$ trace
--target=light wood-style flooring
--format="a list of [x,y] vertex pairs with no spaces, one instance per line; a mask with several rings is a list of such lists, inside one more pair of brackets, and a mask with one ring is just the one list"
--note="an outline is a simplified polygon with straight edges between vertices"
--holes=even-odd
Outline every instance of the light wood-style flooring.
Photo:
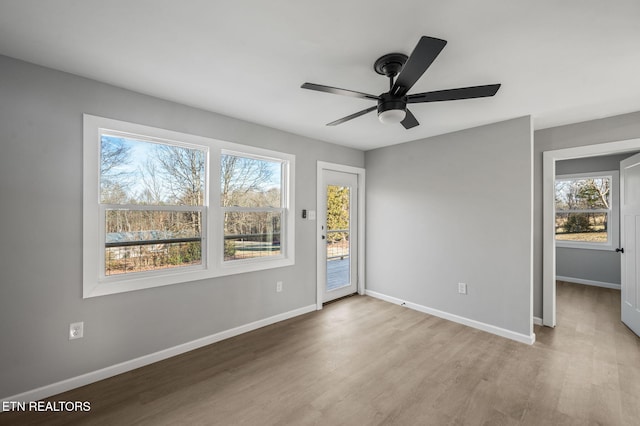
[[90,413],[0,413],[1,424],[175,425],[180,424],[244,425],[575,425],[640,425],[640,339],[620,323],[620,298],[619,291],[558,282],[558,325],[555,329],[536,327],[537,341],[532,347],[369,297],[355,296],[327,305],[325,309],[264,328],[51,398],[52,401],[90,400]]

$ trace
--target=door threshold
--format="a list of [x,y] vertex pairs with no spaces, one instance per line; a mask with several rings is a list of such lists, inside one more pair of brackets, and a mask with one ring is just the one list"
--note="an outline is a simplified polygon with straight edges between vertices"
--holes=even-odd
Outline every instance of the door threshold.
[[338,298],[325,302],[323,302],[323,306],[324,306],[349,298],[358,294],[359,293],[355,292],[354,293],[344,296]]

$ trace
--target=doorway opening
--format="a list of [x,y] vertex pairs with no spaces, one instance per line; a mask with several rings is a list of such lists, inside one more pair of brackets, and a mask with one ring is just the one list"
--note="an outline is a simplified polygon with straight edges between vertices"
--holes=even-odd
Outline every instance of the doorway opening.
[[556,251],[555,236],[556,230],[555,195],[556,161],[628,153],[640,150],[640,139],[623,141],[606,143],[549,151],[543,152],[543,288],[543,315],[542,322],[544,326],[555,327],[556,323]]

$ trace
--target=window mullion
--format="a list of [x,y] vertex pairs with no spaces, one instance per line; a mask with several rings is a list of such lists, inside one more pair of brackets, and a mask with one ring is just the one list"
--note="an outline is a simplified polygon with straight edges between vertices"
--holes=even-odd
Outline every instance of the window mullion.
[[181,212],[196,211],[203,212],[206,207],[204,206],[176,205],[162,205],[140,204],[100,204],[101,208],[108,210],[121,210],[144,211],[177,211]]
[[567,214],[576,213],[584,214],[595,213],[610,213],[612,209],[568,209],[570,210],[562,209],[558,209],[557,208],[556,213],[563,213]]
[[232,206],[230,207],[223,207],[221,208],[223,212],[281,212],[285,210],[284,208],[280,207],[244,207]]

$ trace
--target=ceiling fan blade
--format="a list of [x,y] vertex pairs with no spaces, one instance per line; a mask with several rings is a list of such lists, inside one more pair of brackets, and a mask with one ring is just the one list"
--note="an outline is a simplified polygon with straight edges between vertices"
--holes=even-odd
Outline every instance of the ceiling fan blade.
[[311,83],[305,83],[301,85],[301,88],[334,94],[374,100],[378,101],[378,96],[376,96],[360,92],[328,86],[315,84]]
[[490,85],[475,86],[460,88],[443,90],[414,94],[407,96],[407,103],[416,103],[433,102],[455,100],[478,98],[494,96],[502,84],[492,84]]
[[327,126],[334,126],[340,124],[358,117],[377,109],[377,105],[372,107],[371,107],[342,118],[327,124]]
[[413,86],[417,81],[429,67],[446,45],[447,41],[426,36],[422,36],[411,54],[407,60],[396,80],[390,93],[395,96],[404,96]]
[[405,119],[401,122],[405,129],[410,129],[419,125],[419,123],[415,117],[408,108],[406,111],[406,115]]

